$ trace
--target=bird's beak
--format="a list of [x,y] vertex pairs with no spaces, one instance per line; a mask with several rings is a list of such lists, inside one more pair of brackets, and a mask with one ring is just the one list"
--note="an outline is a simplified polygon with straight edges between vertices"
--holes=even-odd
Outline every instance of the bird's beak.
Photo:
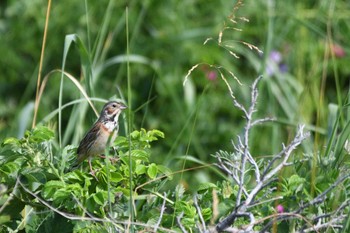
[[121,104],[120,107],[121,110],[123,110],[127,108],[127,106],[123,104]]

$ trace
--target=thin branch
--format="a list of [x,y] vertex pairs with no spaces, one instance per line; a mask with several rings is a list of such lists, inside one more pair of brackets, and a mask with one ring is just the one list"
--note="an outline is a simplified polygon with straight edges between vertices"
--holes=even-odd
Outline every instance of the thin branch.
[[303,141],[310,136],[310,133],[309,132],[303,133],[304,125],[300,125],[298,128],[298,130],[297,134],[293,140],[284,150],[284,154],[283,161],[270,171],[264,176],[263,180],[268,180],[284,167],[286,162],[287,162],[291,154],[301,143]]
[[[349,178],[350,178],[350,174],[345,174],[347,175],[342,176],[328,188],[322,193],[315,198],[316,199],[324,199],[327,194],[341,183],[345,180]],[[314,204],[313,201],[309,204],[312,205]]]
[[[164,198],[163,201],[161,208],[159,220],[158,218],[158,221],[154,227],[154,232],[157,232],[157,230],[161,222],[163,215],[164,212],[166,208],[165,206],[166,202],[166,198]],[[166,192],[164,192],[164,197],[166,197]]]
[[[333,218],[334,219],[330,219],[330,221],[322,224],[318,224],[313,226],[306,229],[302,229],[301,231],[297,231],[297,233],[315,232],[315,231],[319,232],[319,230],[326,228],[330,228],[328,227],[335,228],[339,228],[339,229],[343,228],[343,225],[340,224],[343,219]],[[344,217],[345,219],[345,216]]]
[[282,196],[279,196],[275,197],[265,200],[258,202],[260,201],[257,201],[248,206],[248,208],[257,207],[255,206],[261,205],[266,203],[270,203],[275,201],[278,200],[282,200],[283,198]]
[[[279,180],[277,179],[279,178],[275,178],[271,179],[267,181],[261,186],[259,192],[260,192],[271,185],[271,183],[272,183]],[[256,204],[259,200],[255,200],[255,198],[258,193],[258,191],[252,198],[250,204],[247,204],[247,207],[249,207]],[[263,195],[260,199],[266,198],[265,197],[265,196],[272,192],[272,191],[277,188],[270,188],[270,192],[267,193]]]
[[[222,160],[222,158],[221,157],[217,157],[217,158],[219,162],[219,164],[217,164],[218,167],[224,170],[227,174],[231,176],[235,182],[239,185],[239,181],[237,176],[228,168],[226,166]],[[244,186],[242,189],[242,190],[244,194],[244,195],[248,195],[248,193],[245,188]],[[232,165],[231,163],[230,165]]]
[[[303,133],[303,126],[300,126],[298,130],[297,134],[294,139],[284,150],[284,157],[282,161],[273,169],[267,173],[249,194],[246,198],[245,202],[241,204],[240,202],[236,202],[236,208],[223,220],[217,224],[216,228],[219,232],[225,229],[231,225],[235,220],[238,216],[238,211],[242,212],[246,210],[248,206],[252,203],[256,195],[265,187],[266,183],[271,182],[271,178],[279,172],[285,165],[291,154],[302,141],[306,139],[309,135],[309,133]],[[242,190],[244,185],[241,182],[239,190]],[[240,168],[244,171],[244,166]]]
[[202,225],[202,227],[204,230],[204,231],[208,230],[206,228],[206,225],[204,219],[202,215],[201,210],[198,204],[197,198],[197,194],[195,194],[194,197],[194,204],[198,214],[200,220]]
[[[245,114],[247,121],[244,134],[244,138],[243,143],[244,153],[242,154],[241,165],[241,170],[239,188],[237,195],[236,203],[236,207],[237,207],[241,204],[242,192],[245,175],[246,162],[249,156],[249,134],[251,127],[252,120],[252,116],[255,111],[255,107],[257,102],[258,93],[257,86],[258,82],[261,80],[262,76],[259,76],[253,83],[252,87],[251,96],[251,103],[248,113],[245,109]],[[260,175],[259,171],[256,171],[256,178],[259,182],[260,180]]]
[[19,182],[18,178],[13,189],[7,200],[4,202],[0,209],[0,214],[10,202],[14,197],[15,196],[15,192],[17,192],[17,189]]
[[[301,214],[302,211],[310,206],[314,206],[317,204],[321,203],[326,199],[326,195],[346,179],[350,178],[350,174],[348,174],[341,177],[335,182],[327,189],[319,195],[307,203],[305,204],[301,204],[299,208],[296,210],[290,213],[295,215],[297,214]],[[287,218],[284,217],[279,217],[276,219],[272,220],[268,223],[262,228],[261,232],[265,232],[267,229],[271,227],[274,222],[279,221],[280,221]],[[350,200],[346,200],[335,212],[339,211],[347,207],[350,202]],[[329,224],[333,224],[335,222],[330,220]],[[336,219],[335,215],[332,219]],[[301,229],[305,228],[305,226],[301,228]],[[341,222],[340,220],[338,223]],[[317,226],[312,226],[315,227]]]
[[[238,191],[236,197],[236,205],[230,214],[215,226],[215,231],[210,229],[209,232],[219,232],[223,231],[230,232],[252,232],[255,225],[262,224],[267,220],[272,219],[266,224],[261,226],[260,232],[265,232],[271,227],[273,223],[288,219],[299,218],[307,224],[301,228],[301,232],[316,231],[327,228],[341,228],[341,221],[346,217],[345,211],[350,204],[350,200],[344,201],[338,209],[332,213],[325,213],[317,215],[311,220],[307,219],[302,212],[310,206],[314,206],[322,203],[331,192],[341,183],[350,178],[350,174],[345,175],[340,177],[323,192],[307,203],[301,203],[297,209],[289,213],[279,213],[269,217],[255,220],[255,216],[251,213],[247,212],[247,209],[282,198],[282,196],[268,198],[272,191],[272,184],[276,179],[277,174],[285,167],[294,164],[289,161],[293,153],[300,144],[309,137],[310,133],[304,131],[304,125],[299,126],[294,139],[287,145],[282,145],[281,151],[272,158],[261,172],[259,166],[260,162],[253,157],[250,151],[249,144],[249,139],[250,131],[252,127],[275,119],[268,118],[253,120],[253,115],[256,111],[255,107],[257,103],[258,93],[257,87],[260,77],[254,81],[252,87],[250,108],[246,108],[233,97],[234,106],[243,111],[246,122],[242,138],[238,136],[238,143],[232,143],[235,153],[231,160],[225,160],[225,154],[216,156],[219,162],[218,166],[228,173],[238,185]],[[251,169],[255,171],[256,183],[252,190],[248,190],[245,183],[246,181],[245,176]],[[239,228],[233,226],[236,219],[242,217],[249,217],[251,222],[247,225],[243,225]],[[261,191],[268,188],[260,197],[258,201],[254,200]],[[331,221],[325,222],[330,217]],[[240,157],[238,160],[234,156]],[[251,165],[250,167],[247,162]]]
[[248,150],[247,152],[247,156],[248,160],[250,163],[254,168],[254,170],[257,184],[259,182],[260,182],[261,179],[259,166],[258,165]]
[[305,204],[302,204],[299,209],[294,212],[298,213],[301,212],[303,210],[308,207],[322,202],[326,199],[326,195],[341,183],[345,180],[349,178],[350,178],[350,174],[345,174],[347,175],[342,176],[323,192],[309,202]]
[[251,125],[252,127],[257,125],[272,121],[276,121],[276,118],[272,117],[265,117],[267,118],[260,119],[253,121]]
[[177,223],[183,233],[188,233],[184,226],[182,225],[181,220],[183,216],[184,213],[182,211],[179,216],[176,217]]
[[231,214],[226,218],[215,226],[217,227],[215,228],[217,232],[222,232],[223,230],[227,231],[227,229],[236,218],[247,217],[249,217],[250,220],[252,220],[254,221],[247,225],[248,228],[251,224],[254,226],[255,219],[253,215],[249,212],[238,212],[236,207],[236,209],[232,212],[235,214]]
[[[19,179],[18,177],[17,179],[18,181],[20,186],[28,193],[34,197],[41,203],[47,207],[54,212],[68,219],[72,220],[89,221],[104,222],[113,224],[115,227],[120,228],[119,224],[126,225],[130,224],[130,221],[116,221],[107,217],[102,219],[103,218],[89,217],[91,218],[86,217],[78,216],[58,210],[57,208],[52,207],[49,203],[45,201],[37,195],[24,186]],[[141,226],[146,227],[150,227],[150,225],[148,224],[143,223],[139,222],[133,222],[133,225]],[[166,232],[177,233],[176,231],[169,229],[161,227],[158,229]]]

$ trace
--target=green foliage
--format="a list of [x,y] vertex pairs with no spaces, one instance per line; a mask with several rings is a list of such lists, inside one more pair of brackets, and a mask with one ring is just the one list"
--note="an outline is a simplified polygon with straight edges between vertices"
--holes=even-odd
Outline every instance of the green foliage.
[[[60,152],[52,150],[53,131],[42,126],[26,132],[24,139],[11,138],[5,139],[2,143],[0,160],[1,206],[1,219],[3,226],[0,230],[3,231],[8,228],[21,226],[15,223],[23,218],[19,214],[30,206],[36,211],[50,210],[55,209],[56,211],[42,217],[28,213],[32,220],[24,227],[30,232],[34,229],[41,229],[45,232],[49,232],[54,229],[49,227],[53,222],[62,221],[70,222],[67,226],[71,231],[73,227],[76,232],[84,232],[88,229],[99,227],[94,223],[81,225],[79,222],[75,222],[64,219],[60,211],[73,216],[94,216],[101,219],[113,216],[119,219],[128,219],[128,197],[130,188],[135,191],[132,195],[137,199],[140,194],[141,200],[155,192],[159,184],[169,178],[171,173],[170,169],[150,162],[151,147],[150,143],[164,137],[163,133],[158,130],[147,131],[143,129],[133,132],[127,137],[119,137],[115,143],[118,153],[110,162],[111,154],[103,161],[93,160],[93,167],[96,173],[94,177],[85,170],[89,169],[84,164],[82,169],[60,174],[59,170],[63,171],[60,166],[69,164],[62,163],[66,156],[76,157],[76,153],[68,153],[68,155],[59,156]],[[146,202],[138,207],[144,209],[150,208]],[[132,183],[129,183],[129,168],[132,172]],[[148,190],[147,182],[152,183],[151,187],[152,193]],[[72,151],[72,147],[68,146],[62,151]],[[52,206],[49,210],[47,205]],[[51,155],[57,159],[53,160]]]

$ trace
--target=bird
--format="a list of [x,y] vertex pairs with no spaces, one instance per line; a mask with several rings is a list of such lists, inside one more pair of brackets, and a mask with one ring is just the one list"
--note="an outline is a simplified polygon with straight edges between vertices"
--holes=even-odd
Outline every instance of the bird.
[[105,150],[115,139],[118,133],[119,126],[118,121],[119,116],[123,110],[127,108],[126,104],[116,101],[110,101],[104,105],[101,112],[99,117],[92,127],[85,135],[81,141],[78,147],[77,152],[77,157],[75,162],[73,165],[71,170],[76,168],[86,159],[88,159],[91,174],[94,176],[95,173],[93,169],[92,170],[91,160],[94,156],[98,156],[103,157]]

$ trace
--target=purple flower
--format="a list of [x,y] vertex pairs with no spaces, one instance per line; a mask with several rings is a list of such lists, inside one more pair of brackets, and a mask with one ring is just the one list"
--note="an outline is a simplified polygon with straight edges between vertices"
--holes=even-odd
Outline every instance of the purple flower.
[[271,61],[278,64],[282,61],[282,56],[280,52],[275,50],[271,51],[271,52],[269,56],[270,61]]
[[265,71],[268,76],[271,76],[279,72],[284,73],[288,71],[288,66],[284,63],[282,63],[283,59],[282,55],[279,51],[273,50],[272,50],[269,55],[266,66],[266,70]]
[[283,63],[282,62],[279,66],[279,69],[281,73],[285,73],[288,72],[288,68],[287,64]]
[[283,213],[284,212],[284,208],[283,205],[280,204],[276,206],[276,209],[277,213]]

